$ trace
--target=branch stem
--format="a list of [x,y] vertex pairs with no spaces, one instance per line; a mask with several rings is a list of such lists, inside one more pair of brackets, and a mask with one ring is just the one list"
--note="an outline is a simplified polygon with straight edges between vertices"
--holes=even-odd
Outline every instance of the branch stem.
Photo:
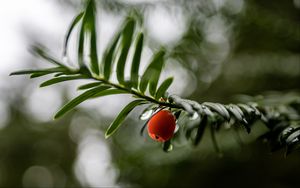
[[130,93],[135,96],[139,98],[144,99],[151,102],[159,105],[162,106],[170,107],[171,108],[182,109],[182,107],[176,104],[175,104],[168,102],[161,101],[157,100],[154,98],[150,96],[144,94],[138,91],[134,90],[130,88],[128,88],[122,85],[116,84],[114,83],[99,77],[92,77],[92,79],[99,81],[107,85],[114,87],[114,88],[122,90],[128,92],[126,93]]

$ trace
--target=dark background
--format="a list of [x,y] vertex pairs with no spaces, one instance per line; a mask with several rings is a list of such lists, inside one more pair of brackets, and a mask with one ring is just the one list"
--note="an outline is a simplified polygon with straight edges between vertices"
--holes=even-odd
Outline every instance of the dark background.
[[[274,188],[299,187],[298,177],[300,173],[300,155],[298,151],[285,158],[283,150],[271,153],[267,144],[257,139],[265,130],[262,124],[255,125],[252,134],[248,135],[243,131],[222,130],[217,136],[224,156],[220,158],[213,148],[209,135],[205,135],[204,140],[196,147],[192,147],[188,141],[182,140],[174,144],[174,150],[169,153],[163,152],[160,144],[138,135],[143,122],[137,119],[140,109],[136,110],[112,138],[104,140],[104,131],[115,116],[129,99],[123,96],[114,96],[110,98],[90,101],[70,113],[61,119],[53,121],[50,116],[65,102],[76,95],[75,84],[65,84],[45,89],[37,89],[39,84],[43,79],[33,81],[28,78],[2,76],[6,83],[1,85],[0,142],[0,187],[165,187],[270,187]],[[148,52],[163,44],[172,54],[167,63],[165,74],[172,74],[176,77],[170,92],[201,102],[208,101],[230,103],[260,95],[273,95],[277,101],[298,94],[300,83],[300,0],[293,0],[261,0],[181,1],[107,1],[99,2],[98,12],[104,12],[107,17],[101,17],[109,23],[108,17],[119,17],[121,21],[127,11],[133,8],[143,13],[147,36]],[[22,32],[27,45],[41,43],[60,58],[62,41],[54,40],[50,32],[37,32],[34,27],[22,25]],[[58,1],[54,1],[62,17],[64,10],[73,16],[82,8],[82,3],[77,1]],[[28,53],[25,57],[20,59],[17,69],[25,67],[42,67],[42,62]],[[113,31],[102,29],[103,41],[108,41],[106,31],[111,36]],[[59,40],[64,36],[62,32]],[[165,15],[168,15],[169,23]]]

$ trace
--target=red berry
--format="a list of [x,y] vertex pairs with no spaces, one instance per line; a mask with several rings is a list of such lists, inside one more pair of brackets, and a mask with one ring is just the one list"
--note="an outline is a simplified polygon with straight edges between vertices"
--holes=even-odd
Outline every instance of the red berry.
[[154,140],[161,142],[164,142],[168,140],[172,137],[176,126],[175,117],[169,110],[162,110],[152,116],[147,125],[148,129],[148,133],[150,137]]

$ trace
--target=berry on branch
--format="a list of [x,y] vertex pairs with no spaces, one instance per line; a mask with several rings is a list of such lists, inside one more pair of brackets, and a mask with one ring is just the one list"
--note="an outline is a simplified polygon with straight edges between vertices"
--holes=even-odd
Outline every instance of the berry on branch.
[[147,125],[148,129],[148,133],[149,135],[152,139],[160,142],[164,142],[168,140],[173,136],[176,125],[176,119],[174,115],[168,110],[161,110],[152,116]]

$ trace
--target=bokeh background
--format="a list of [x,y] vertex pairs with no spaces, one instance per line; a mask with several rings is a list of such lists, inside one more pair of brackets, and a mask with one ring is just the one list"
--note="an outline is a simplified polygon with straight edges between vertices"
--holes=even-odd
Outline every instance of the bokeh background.
[[[208,134],[197,147],[192,147],[187,140],[181,140],[174,144],[174,150],[169,153],[163,152],[160,144],[138,134],[143,124],[138,118],[140,109],[135,110],[116,134],[108,140],[104,140],[104,130],[130,98],[121,95],[92,100],[86,102],[60,120],[52,120],[53,115],[63,103],[77,95],[76,87],[80,82],[65,83],[51,87],[38,89],[38,84],[46,78],[31,80],[26,77],[8,77],[10,72],[21,69],[48,66],[30,52],[30,46],[34,44],[42,44],[56,57],[63,60],[62,49],[64,36],[72,19],[83,7],[82,1],[60,0],[44,0],[4,1],[0,2],[0,131],[0,187],[164,187],[299,187],[298,177],[300,173],[300,154],[296,152],[285,158],[282,151],[271,153],[268,146],[256,138],[265,131],[262,124],[257,124],[252,134],[224,130],[219,133],[217,139],[223,151],[223,157],[219,157],[214,150]],[[163,76],[174,75],[175,81],[169,92],[201,102],[208,101],[227,103],[252,99],[248,96],[271,95],[277,100],[298,94],[300,83],[300,0],[191,0],[187,1],[183,0],[100,0],[98,4],[98,27],[100,55],[129,10],[134,9],[141,12],[147,38],[143,54],[143,66],[145,66],[155,48],[163,45],[171,52]],[[76,49],[76,33],[71,41]]]

